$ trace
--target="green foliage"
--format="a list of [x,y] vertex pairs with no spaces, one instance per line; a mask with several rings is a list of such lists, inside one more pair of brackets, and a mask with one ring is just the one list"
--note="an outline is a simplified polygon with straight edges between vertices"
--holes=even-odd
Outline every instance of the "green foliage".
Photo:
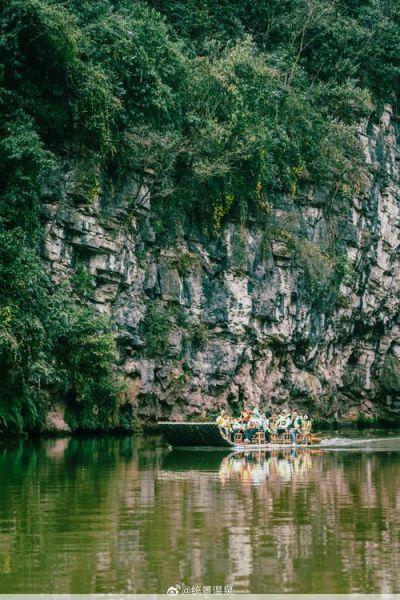
[[201,351],[205,348],[207,340],[208,334],[208,330],[207,326],[203,323],[199,323],[191,328],[191,341],[193,346],[195,350]]
[[296,260],[299,265],[304,268],[304,282],[307,291],[311,298],[315,298],[320,290],[326,287],[332,276],[334,267],[332,259],[320,246],[306,239],[293,240],[293,244]]
[[44,351],[47,344],[45,325],[38,315],[44,315],[47,307],[44,297],[46,293],[46,282],[33,254],[23,246],[23,235],[18,230],[14,235],[7,233],[0,234],[0,406],[0,430],[7,428],[20,431],[25,424],[33,425],[42,413],[42,399],[40,389],[40,369],[46,367],[43,363]]
[[79,299],[87,299],[91,298],[95,284],[93,275],[89,273],[87,269],[80,264],[75,271],[71,278],[71,285],[73,290]]
[[362,89],[371,89],[375,95],[387,101],[399,92],[400,38],[399,31],[400,9],[397,3],[390,0],[361,0],[354,2],[335,0],[327,3],[322,0],[257,0],[251,3],[214,0],[147,0],[151,5],[164,14],[180,35],[200,53],[207,49],[210,39],[217,39],[222,43],[242,39],[245,33],[251,34],[264,51],[285,54],[290,63],[289,79],[291,78],[292,66],[300,64],[310,74],[312,82],[316,80],[344,83],[350,78]]
[[0,224],[1,228],[19,227],[32,236],[36,231],[40,210],[40,176],[45,174],[52,161],[51,154],[43,148],[43,144],[34,126],[34,121],[21,110],[16,110],[12,119],[5,124],[0,142],[0,188],[1,192],[0,213]]
[[54,342],[54,352],[61,370],[65,375],[65,379],[61,382],[69,398],[67,419],[73,428],[94,429],[102,429],[119,426],[118,400],[123,397],[124,387],[121,381],[114,375],[113,367],[116,357],[115,340],[111,332],[110,324],[87,307],[78,306],[73,308],[68,307],[64,315],[66,322],[57,323],[59,327],[56,331],[57,336]]
[[188,252],[184,253],[180,253],[174,261],[177,267],[179,274],[183,276],[190,272],[190,270],[200,265],[200,260],[198,255]]
[[61,397],[89,411],[102,407],[102,423],[111,425],[122,390],[113,372],[115,360],[115,343],[112,328],[91,309],[80,304],[88,292],[84,274],[78,271],[73,282],[77,299],[72,299],[66,286],[55,287],[44,271],[39,255],[41,232],[40,220],[42,185],[58,161],[57,150],[66,149],[73,139],[77,151],[85,145],[90,153],[106,151],[111,139],[111,104],[108,80],[102,71],[85,61],[85,36],[77,25],[75,17],[61,6],[39,0],[11,1],[3,8],[0,17],[3,35],[0,40],[1,69],[0,74],[0,112],[1,116],[0,169],[0,430],[42,429],[50,397]]
[[389,393],[398,393],[400,390],[400,361],[395,355],[391,354],[387,354],[385,358],[382,370],[381,381],[382,386],[385,391]]
[[173,303],[168,306],[167,313],[171,319],[178,327],[185,328],[187,327],[187,321],[186,314],[184,309],[181,305],[177,303]]
[[232,234],[232,240],[231,244],[232,248],[232,255],[231,259],[232,261],[232,266],[234,270],[237,274],[242,275],[246,273],[248,262],[246,240],[246,233],[242,225],[233,229]]
[[318,310],[328,314],[335,306],[348,307],[348,302],[340,295],[340,287],[342,283],[349,286],[354,285],[356,276],[353,266],[348,261],[347,256],[339,253],[335,249],[323,248],[318,244],[303,238],[288,237],[288,246],[293,252],[296,263],[302,270],[301,288],[305,299]]
[[127,127],[136,126],[138,122],[150,124],[180,121],[179,106],[176,100],[185,77],[185,68],[186,58],[182,51],[182,44],[171,34],[170,30],[156,11],[150,9],[140,2],[130,3],[128,10],[113,11],[112,4],[108,3],[108,10],[87,24],[86,30],[91,42],[90,48],[92,59],[96,65],[102,66],[109,75],[109,79],[123,107],[122,119]]
[[7,99],[6,113],[11,120],[16,110],[22,110],[32,118],[42,138],[54,146],[65,147],[69,142],[110,152],[111,126],[118,107],[113,95],[109,78],[99,65],[93,64],[87,57],[89,42],[84,32],[78,25],[75,16],[60,3],[43,0],[10,0],[2,10],[0,17],[0,25],[3,33],[0,43],[0,56],[3,67],[0,82],[1,92]]
[[173,328],[176,327],[186,330],[188,326],[186,315],[183,307],[176,303],[163,306],[160,302],[153,300],[148,303],[147,308],[142,324],[143,337],[146,345],[145,348],[146,357],[153,358],[164,356],[168,350],[169,336]]
[[[388,2],[367,0],[350,9],[339,0],[328,5],[320,0],[257,1],[250,7],[244,2],[157,0],[137,2],[103,0],[95,4],[49,0],[10,0],[2,14],[1,23],[5,33],[0,42],[0,56],[3,62],[1,94],[7,99],[7,112],[11,119],[18,109],[32,119],[40,138],[59,150],[94,150],[101,154],[108,167],[118,173],[133,170],[147,179],[162,220],[168,219],[167,230],[183,216],[192,223],[200,221],[209,232],[218,234],[227,219],[235,216],[245,202],[251,214],[265,214],[282,192],[295,196],[302,185],[323,182],[333,190],[351,186],[356,180],[358,147],[353,124],[371,112],[371,94],[386,100],[398,91],[400,37],[396,28],[400,12]],[[385,92],[379,73],[385,71]]]
[[143,322],[143,332],[146,345],[146,355],[153,358],[158,356],[162,356],[166,353],[168,346],[168,339],[171,329],[171,323],[167,311],[160,306],[155,301],[148,304],[145,316]]
[[103,407],[102,422],[111,424],[111,416],[105,420],[105,413],[113,412],[122,391],[113,373],[113,365],[115,361],[115,340],[109,323],[95,314],[93,310],[75,303],[62,287],[56,291],[42,269],[35,251],[29,248],[21,229],[0,234],[0,391],[0,429],[20,430],[24,428],[41,429],[46,409],[45,390],[64,397],[90,410],[95,406]]

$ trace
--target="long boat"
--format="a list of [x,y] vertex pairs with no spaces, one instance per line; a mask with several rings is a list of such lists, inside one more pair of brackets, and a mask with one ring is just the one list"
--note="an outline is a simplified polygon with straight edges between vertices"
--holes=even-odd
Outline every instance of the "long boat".
[[[274,435],[271,442],[259,443],[255,442],[247,443],[232,441],[215,422],[166,422],[157,423],[164,438],[171,447],[175,449],[227,449],[243,450],[248,449],[265,449],[272,448],[287,447],[291,445],[290,437],[288,435],[280,436]],[[303,438],[295,447],[319,447],[319,441],[310,441],[314,438]]]

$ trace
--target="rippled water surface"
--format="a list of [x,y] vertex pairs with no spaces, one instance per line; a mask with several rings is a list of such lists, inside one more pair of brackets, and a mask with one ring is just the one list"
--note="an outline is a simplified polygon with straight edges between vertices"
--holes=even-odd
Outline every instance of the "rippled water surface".
[[172,585],[232,587],[236,592],[400,592],[400,436],[394,432],[369,432],[367,437],[360,433],[336,440],[331,448],[326,441],[323,448],[313,451],[257,452],[235,455],[224,452],[170,452],[158,437],[112,437],[0,442],[0,593],[164,592]]

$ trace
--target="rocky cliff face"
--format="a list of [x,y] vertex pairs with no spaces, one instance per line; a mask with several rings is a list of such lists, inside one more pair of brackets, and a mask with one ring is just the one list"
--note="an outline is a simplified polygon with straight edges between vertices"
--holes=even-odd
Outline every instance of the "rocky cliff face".
[[[52,277],[59,282],[84,266],[94,279],[92,300],[100,312],[110,315],[118,328],[119,366],[127,378],[130,402],[141,419],[199,417],[222,407],[256,403],[262,407],[296,406],[315,415],[353,419],[359,416],[394,415],[400,407],[399,268],[400,194],[398,128],[388,106],[379,124],[367,123],[361,133],[366,159],[364,179],[357,195],[351,199],[339,217],[337,230],[353,276],[343,279],[333,308],[326,297],[318,306],[304,290],[304,274],[296,252],[282,237],[267,236],[256,224],[243,226],[227,225],[218,239],[208,240],[184,231],[171,245],[161,245],[155,231],[157,225],[146,188],[128,174],[122,185],[113,185],[92,166],[70,163],[47,184],[43,255]],[[309,241],[324,247],[332,224],[328,217],[330,199],[323,189],[299,193],[289,212],[285,202],[273,212],[277,223],[295,215]],[[303,255],[312,250],[304,244]]]

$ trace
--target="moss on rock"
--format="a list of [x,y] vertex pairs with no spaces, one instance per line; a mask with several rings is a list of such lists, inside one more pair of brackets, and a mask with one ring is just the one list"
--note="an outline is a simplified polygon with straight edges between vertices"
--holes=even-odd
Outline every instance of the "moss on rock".
[[388,392],[400,392],[400,360],[395,356],[389,353],[385,359],[382,370],[382,375],[381,379],[382,387]]

